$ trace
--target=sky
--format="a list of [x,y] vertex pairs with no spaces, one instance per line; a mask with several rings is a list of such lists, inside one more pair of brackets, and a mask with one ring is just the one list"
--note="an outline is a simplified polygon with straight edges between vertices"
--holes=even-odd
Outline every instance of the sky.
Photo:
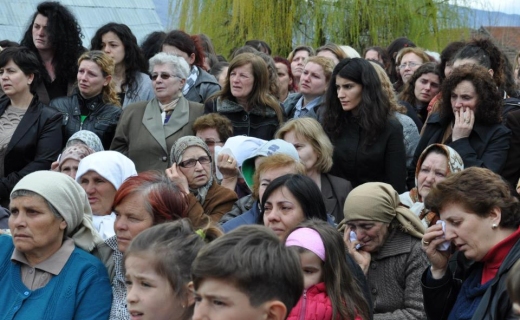
[[469,6],[473,8],[491,11],[497,11],[506,13],[511,14],[520,14],[520,0],[467,0]]

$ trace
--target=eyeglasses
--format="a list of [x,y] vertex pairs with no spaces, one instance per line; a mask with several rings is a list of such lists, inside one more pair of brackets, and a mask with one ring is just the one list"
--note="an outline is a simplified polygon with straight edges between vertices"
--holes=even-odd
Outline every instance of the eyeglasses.
[[218,143],[220,143],[223,141],[217,141],[212,139],[208,139],[204,141],[208,147],[214,146]]
[[167,73],[165,73],[155,74],[155,73],[150,76],[150,77],[152,81],[156,81],[159,76],[161,79],[166,80],[172,77],[176,77],[180,79],[182,78],[176,75],[172,75]]
[[404,63],[400,65],[399,64],[399,69],[405,69],[408,65],[411,69],[412,68],[422,65],[421,63],[411,62],[407,62],[409,63]]
[[203,156],[196,159],[191,159],[184,161],[180,162],[178,165],[181,167],[186,168],[190,168],[195,166],[198,161],[201,165],[211,163],[212,159],[210,156]]

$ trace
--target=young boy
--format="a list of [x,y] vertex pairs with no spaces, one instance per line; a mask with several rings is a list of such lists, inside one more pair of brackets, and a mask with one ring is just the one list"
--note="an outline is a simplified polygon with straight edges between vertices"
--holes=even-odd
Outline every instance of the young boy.
[[303,291],[303,278],[298,255],[284,246],[272,231],[262,226],[254,225],[247,225],[238,228],[214,241],[200,251],[192,266],[192,278],[195,291],[195,306],[193,320],[204,319],[210,320],[257,319],[283,320],[296,304]]

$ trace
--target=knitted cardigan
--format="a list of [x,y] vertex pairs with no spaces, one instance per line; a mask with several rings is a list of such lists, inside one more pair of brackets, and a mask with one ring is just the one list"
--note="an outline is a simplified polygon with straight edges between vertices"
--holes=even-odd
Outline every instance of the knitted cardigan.
[[28,289],[21,280],[20,263],[11,262],[11,257],[14,247],[11,237],[1,235],[0,240],[0,289],[1,313],[2,319],[45,320],[58,319],[62,320],[73,319],[108,319],[112,300],[112,292],[106,269],[98,259],[85,251],[76,247],[63,268],[59,274],[51,278],[50,282],[42,288],[33,291]]

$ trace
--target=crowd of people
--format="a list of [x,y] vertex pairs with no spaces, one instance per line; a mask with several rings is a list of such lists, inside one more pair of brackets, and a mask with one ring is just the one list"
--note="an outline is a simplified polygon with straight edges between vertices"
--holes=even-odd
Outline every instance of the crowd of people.
[[181,30],[152,32],[140,46],[128,25],[111,22],[97,29],[88,49],[81,45],[81,29],[70,9],[57,2],[40,2],[20,43],[7,39],[0,42],[0,297],[3,319],[325,319],[379,320],[424,319],[518,319],[520,311],[520,52],[512,63],[490,39],[478,38],[448,44],[440,54],[420,48],[407,38],[398,38],[387,47],[365,47],[362,56],[352,47],[329,43],[317,48],[299,44],[286,58],[272,53],[267,42],[252,39],[233,51],[229,60],[218,54],[206,34],[191,35]]

